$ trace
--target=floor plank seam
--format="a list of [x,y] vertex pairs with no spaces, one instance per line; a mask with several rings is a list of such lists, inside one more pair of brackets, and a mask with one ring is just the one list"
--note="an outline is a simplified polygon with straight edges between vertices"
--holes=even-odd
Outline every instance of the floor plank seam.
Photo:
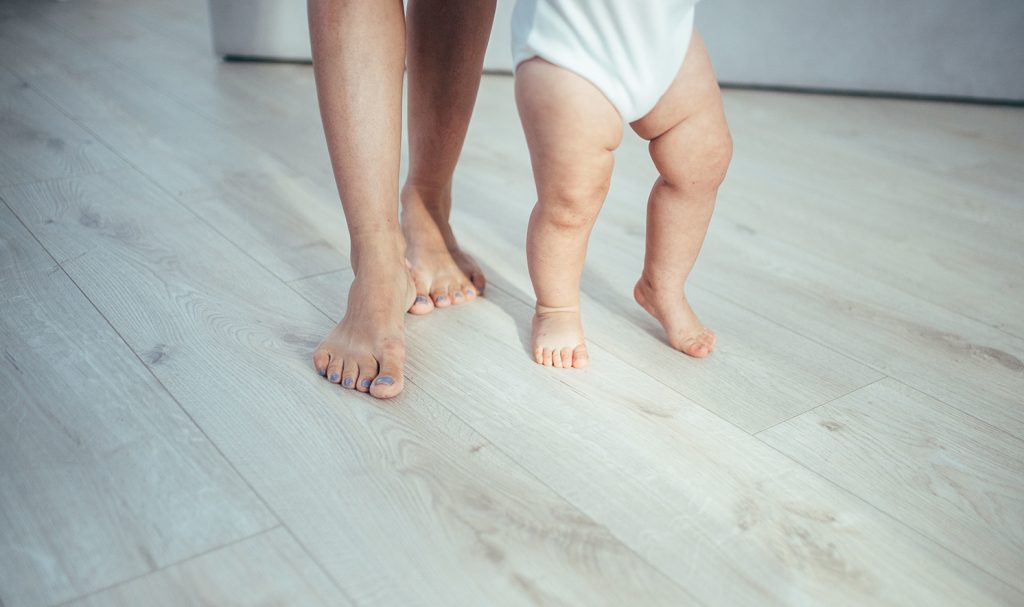
[[[1011,332],[988,321],[974,317],[961,311],[955,310],[939,302],[930,300],[922,300],[919,295],[894,282],[885,281],[881,284],[917,301],[922,301],[940,308],[946,312],[977,323],[1016,339],[1024,339],[1024,338]],[[876,277],[863,273],[862,265],[848,265],[843,261],[829,257],[825,260],[831,264],[836,265],[862,278],[875,281]],[[771,237],[778,242],[796,249],[810,256],[819,256],[819,252],[806,248],[801,244],[782,238]]]
[[287,284],[299,282],[310,279],[334,274],[349,275],[355,274],[351,268],[339,268],[341,269],[326,270],[321,272],[317,272],[307,275],[286,280],[282,279],[283,282]]
[[[886,371],[875,366],[869,361],[863,360],[839,350],[829,344],[819,340],[812,336],[803,333],[734,300],[715,291],[706,289],[711,293],[751,313],[833,352],[882,374],[888,376],[904,385],[908,385],[896,375],[889,375]],[[913,388],[917,391],[944,404],[953,408],[962,413],[980,421],[985,421],[975,415],[952,404],[940,397],[918,388]],[[1019,436],[1006,430],[1002,430],[1020,440],[1024,440],[1024,436]],[[990,422],[984,422],[991,426]]]
[[[82,39],[76,36],[74,31],[70,31],[52,23],[46,17],[38,14],[35,15],[40,17],[45,27],[70,37],[79,45],[90,52],[94,56],[109,64],[110,68],[117,69],[138,79],[147,86],[163,95],[191,113],[199,117],[213,128],[228,132],[230,125],[209,114],[200,107],[196,107],[192,102],[182,97],[174,89],[169,89],[150,79],[145,72],[137,69],[121,61],[115,56],[111,56],[96,47],[94,42]],[[286,158],[279,156],[277,152],[263,150],[269,157],[287,167]],[[252,145],[260,145],[248,137],[239,136],[240,140]],[[300,176],[310,177],[304,173]],[[211,54],[211,59],[216,57]],[[301,174],[296,172],[296,177]]]
[[836,401],[851,395],[857,392],[887,379],[894,379],[886,375],[882,377],[863,385],[848,391],[815,406],[772,424],[755,432],[748,433],[753,436],[757,436],[762,433],[793,420],[804,415],[826,406]]
[[888,378],[904,387],[933,400],[937,401],[943,405],[968,417],[992,431],[1010,438],[1014,441],[1021,443],[1024,447],[1024,437],[1019,436],[986,420],[980,418],[973,414],[947,402],[917,387],[908,384],[896,377]]
[[[81,129],[89,134],[124,162],[127,166],[98,172],[92,174],[103,174],[109,172],[132,170],[144,177],[149,183],[162,192],[190,214],[207,226],[232,246],[283,284],[287,284],[285,280],[251,255],[248,250],[226,235],[213,224],[194,209],[179,196],[168,190],[158,182],[145,170],[128,159],[100,135],[70,114],[58,103],[42,92],[36,89],[29,83],[31,88]],[[49,181],[66,181],[74,177],[65,177],[60,179],[54,179]]]
[[[199,432],[208,442],[225,463],[253,494],[259,502],[277,522],[277,526],[284,528],[306,554],[327,577],[341,594],[350,600],[351,598],[341,585],[320,562],[313,555],[306,546],[283,521],[261,493],[257,491],[248,478],[242,474],[235,464],[223,451],[191,414],[130,345],[123,336],[81,288],[78,284],[55,259],[51,253],[13,210],[7,202],[3,201],[5,205],[18,220],[26,230],[61,270],[68,279],[96,311],[149,374]],[[270,530],[266,528],[263,532]]]
[[[1024,583],[1019,585],[1001,577],[995,574],[983,565],[965,557],[931,538],[923,532],[903,522],[874,504],[866,498],[859,495],[826,477],[822,474],[797,462],[802,467],[819,478],[831,484],[840,491],[866,506],[886,519],[917,537],[924,543],[981,572],[985,575],[1015,590],[1024,597]],[[766,441],[762,437],[755,435],[754,437],[763,444],[785,457],[790,458],[787,454]]]
[[[636,366],[616,356],[619,364],[626,366],[647,377],[656,383],[696,405],[709,414],[714,416],[723,422],[744,433],[750,435],[755,434],[746,430],[737,424],[723,417],[703,404],[699,398],[687,394],[651,375],[644,369]],[[493,286],[491,288],[495,288],[515,300],[532,309],[532,307],[514,294],[501,287]],[[609,349],[602,345],[601,341],[588,338],[591,342],[600,347],[606,353],[615,356]],[[884,373],[882,377],[848,392],[850,393],[885,379]],[[830,402],[836,399],[831,399],[825,403],[820,404],[789,418],[789,420]],[[843,394],[835,398],[840,398],[847,395]]]
[[144,573],[130,577],[83,594],[52,604],[52,607],[62,607],[111,590],[149,576],[226,548],[239,544],[263,535],[283,526],[279,524],[274,526],[203,551],[150,570]]

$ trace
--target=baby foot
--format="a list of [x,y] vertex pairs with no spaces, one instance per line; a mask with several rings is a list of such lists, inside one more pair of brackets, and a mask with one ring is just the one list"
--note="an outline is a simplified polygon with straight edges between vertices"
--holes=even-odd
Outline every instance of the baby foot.
[[578,306],[553,308],[537,305],[532,324],[532,338],[535,360],[538,364],[560,368],[584,368],[589,360],[583,333]]
[[483,272],[472,258],[460,250],[446,218],[450,202],[446,198],[443,205],[429,204],[422,193],[414,187],[406,186],[402,193],[402,225],[407,244],[407,257],[410,263],[417,296],[409,312],[416,314],[426,314],[434,309],[471,301],[483,293],[485,282]]
[[714,333],[702,325],[685,298],[685,293],[659,290],[642,277],[635,286],[634,296],[638,304],[661,323],[672,347],[696,358],[705,357],[713,351],[716,337]]
[[318,373],[343,388],[367,392],[378,398],[390,398],[397,395],[404,387],[403,370],[405,358],[404,315],[413,303],[415,290],[408,272],[398,260],[388,265],[382,264],[358,274],[351,287],[344,317],[320,344],[313,355],[313,364]]

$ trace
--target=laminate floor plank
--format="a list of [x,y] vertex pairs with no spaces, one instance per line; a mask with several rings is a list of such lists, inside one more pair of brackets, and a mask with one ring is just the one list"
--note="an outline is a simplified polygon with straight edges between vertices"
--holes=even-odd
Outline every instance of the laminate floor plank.
[[[342,221],[322,221],[325,215],[337,216],[338,204],[336,189],[300,176],[259,147],[254,147],[231,130],[216,125],[181,102],[169,98],[133,74],[110,64],[78,70],[44,54],[25,68],[26,75],[69,114],[163,188],[169,191],[284,281],[347,267],[348,236]],[[61,38],[56,31],[27,20],[45,40]],[[332,250],[331,256],[308,255],[310,249]],[[90,55],[90,48],[79,45],[78,55]],[[275,246],[281,250],[267,254]]]
[[[942,299],[934,301],[904,291],[784,241],[723,213],[715,216],[703,251],[690,280],[692,295],[700,297],[702,291],[728,301],[820,345],[891,376],[1018,436],[1024,436],[1024,408],[1019,395],[1024,391],[1024,340],[946,308]],[[598,316],[603,305],[613,302],[619,307],[606,322],[589,323],[588,334],[611,349],[631,338],[626,355],[637,355],[640,335],[614,318],[628,313],[640,320],[645,316],[630,302],[632,282],[639,274],[642,259],[644,219],[641,193],[649,181],[635,167],[646,166],[645,152],[634,146],[619,152],[621,171],[612,179],[614,192],[634,191],[633,196],[611,195],[591,236],[590,269],[584,272],[584,292],[596,290],[588,306]],[[526,220],[533,198],[532,185],[521,177],[529,166],[519,157],[526,152],[521,136],[501,120],[490,119],[477,129],[471,143],[502,141],[507,154],[495,158],[468,145],[458,198],[469,202],[456,207],[456,218],[478,216],[471,230],[492,232],[474,250],[487,250],[495,239],[523,247]],[[1006,293],[994,290],[978,295],[999,300],[1004,320],[1024,316],[1024,306]],[[486,94],[485,106],[492,116],[508,116],[513,103],[497,96],[508,84],[500,84]],[[685,394],[710,407],[733,406],[734,400],[705,398],[693,391]],[[695,307],[712,328],[713,302]],[[774,340],[778,350],[802,349],[791,340]],[[1024,266],[1014,267],[1007,274],[1009,281],[1019,282]],[[518,290],[530,298],[528,285],[520,277]],[[728,339],[720,339],[716,354],[727,347]],[[522,277],[522,272],[511,269],[505,275]],[[844,238],[857,241],[858,232],[853,231]],[[510,259],[508,248],[495,258]],[[912,265],[903,265],[905,274],[913,274]],[[781,198],[774,203],[782,207],[790,201]],[[657,326],[649,323],[647,329],[656,334]],[[522,265],[513,258],[511,268]]]
[[[882,378],[883,374],[833,349],[828,348],[701,288],[699,280],[688,288],[688,297],[704,321],[717,332],[719,343],[713,356],[697,361],[669,347],[659,324],[633,301],[632,291],[643,264],[642,244],[613,248],[601,243],[604,226],[595,229],[582,282],[584,328],[589,340],[615,353],[620,359],[642,361],[646,373],[749,432],[758,431]],[[518,184],[476,183],[478,178],[466,176],[456,190],[456,199],[474,201],[479,205],[454,212],[462,242],[491,272],[490,280],[527,303],[534,301],[523,249],[529,208],[518,204],[525,212],[516,214],[511,200],[495,200],[493,191],[517,200],[529,200],[515,194],[524,187]]]
[[8,70],[0,66],[0,186],[90,173],[125,166],[124,162],[101,143],[80,128]]
[[268,605],[285,606],[347,607],[353,605],[336,587],[282,527],[267,532],[173,565],[139,578],[68,603],[66,607],[98,607],[115,606],[180,607],[186,605],[215,605],[219,607],[255,607]]
[[1018,573],[1024,569],[1024,442],[888,378],[758,434],[761,439],[825,477],[856,494],[940,544],[1023,590]]
[[[932,543],[642,372],[644,359],[628,363],[594,343],[591,366],[584,372],[547,369],[534,364],[524,351],[532,308],[494,285],[482,300],[458,310],[448,309],[409,319],[409,378],[418,387],[434,395],[482,435],[684,587],[704,603],[719,605],[894,605],[915,604],[956,605],[963,601],[1010,605],[1024,599],[1023,595]],[[346,272],[316,276],[292,284],[328,314],[345,298],[350,276]],[[456,374],[459,367],[471,368],[471,374]]]
[[324,316],[293,291],[133,170],[1,191],[2,196],[58,259],[81,255],[64,267],[176,398],[320,564],[355,602],[382,605],[480,604],[516,605],[540,602],[579,604],[694,604],[691,597],[611,535],[510,460],[428,394],[411,384],[397,400],[383,404],[325,382],[310,369],[310,352],[330,324]]
[[8,607],[54,603],[102,588],[274,526],[278,522],[52,259],[4,205],[0,205],[0,336],[4,356],[0,361],[0,514],[0,600]]

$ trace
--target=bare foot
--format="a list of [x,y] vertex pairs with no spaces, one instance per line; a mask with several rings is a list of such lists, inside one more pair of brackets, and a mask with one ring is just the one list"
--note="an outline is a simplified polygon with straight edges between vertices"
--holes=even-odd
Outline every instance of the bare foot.
[[532,338],[535,360],[538,364],[560,368],[584,368],[587,364],[588,358],[578,306],[559,308],[553,308],[537,305],[532,324]]
[[[472,258],[460,250],[448,222],[450,191],[430,192],[407,185],[402,189],[402,225],[407,244],[407,257],[411,265],[413,279],[416,290],[416,298],[409,312],[416,314],[427,314],[436,307],[444,307],[471,301],[483,293],[485,282],[483,272]],[[438,200],[428,201],[428,194]]]
[[313,355],[314,368],[329,381],[345,388],[366,392],[377,398],[391,398],[401,392],[404,386],[403,366],[405,358],[404,315],[414,303],[415,289],[405,262],[400,255],[389,262],[365,263],[352,284],[344,317],[320,344]]
[[713,351],[716,337],[714,333],[702,325],[687,301],[684,293],[656,289],[650,282],[641,277],[634,289],[635,299],[642,307],[662,324],[672,347],[694,357],[701,358],[707,356]]

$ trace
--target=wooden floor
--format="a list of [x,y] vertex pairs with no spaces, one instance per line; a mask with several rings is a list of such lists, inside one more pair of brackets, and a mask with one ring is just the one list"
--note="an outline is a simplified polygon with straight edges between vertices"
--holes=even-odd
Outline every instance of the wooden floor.
[[584,373],[535,366],[525,351],[532,300],[522,242],[534,191],[508,76],[486,76],[454,189],[456,233],[489,274],[488,297],[477,303],[408,320],[410,358],[406,393],[384,403],[327,384],[310,369],[310,352],[340,315],[349,278],[347,238],[328,164],[308,65],[219,62],[211,53],[204,1],[76,0],[58,3],[0,2],[0,605],[42,605],[707,605],[1024,605],[1024,109],[729,90],[725,97],[737,150],[689,295],[720,340],[714,356],[700,362],[671,351],[629,294],[642,262],[645,198],[654,175],[643,141],[630,137],[621,148],[612,191],[594,235],[584,279],[585,316],[593,363]]

